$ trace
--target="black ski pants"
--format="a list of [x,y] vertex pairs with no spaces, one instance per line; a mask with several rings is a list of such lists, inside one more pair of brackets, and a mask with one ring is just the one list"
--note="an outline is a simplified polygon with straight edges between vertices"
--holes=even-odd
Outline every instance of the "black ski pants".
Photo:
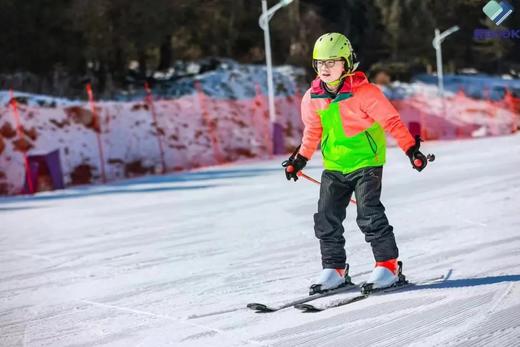
[[383,166],[363,168],[348,174],[343,174],[337,171],[324,170],[321,177],[320,195],[318,205],[318,212],[314,215],[315,231],[316,236],[320,241],[323,268],[344,268],[346,264],[344,229],[342,223],[346,217],[346,209],[354,191],[357,204],[357,224],[365,236],[366,242],[370,243],[376,261],[384,261],[398,257],[398,250],[393,232],[393,228],[389,223],[385,213],[385,209],[380,199],[382,184],[382,178]]

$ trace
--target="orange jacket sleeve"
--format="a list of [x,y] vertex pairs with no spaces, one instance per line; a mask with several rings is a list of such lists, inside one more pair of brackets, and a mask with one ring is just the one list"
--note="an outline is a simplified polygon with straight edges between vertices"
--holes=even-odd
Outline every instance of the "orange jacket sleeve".
[[379,123],[397,142],[400,148],[405,152],[412,146],[415,144],[415,140],[401,120],[399,113],[378,87],[372,84],[369,84],[360,89],[359,93],[362,94],[362,100],[361,109],[370,117]]
[[312,104],[310,96],[310,89],[303,96],[301,104],[301,115],[304,126],[304,130],[302,139],[302,143],[299,152],[299,154],[310,160],[321,140],[322,130],[321,120]]

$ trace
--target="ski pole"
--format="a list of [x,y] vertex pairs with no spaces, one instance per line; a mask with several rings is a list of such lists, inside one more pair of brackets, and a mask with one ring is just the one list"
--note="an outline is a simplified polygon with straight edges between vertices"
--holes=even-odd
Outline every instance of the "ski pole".
[[[299,176],[301,176],[312,182],[317,184],[320,185],[321,183],[317,180],[309,176],[304,173],[302,172],[304,171],[300,171],[296,174]],[[293,170],[289,171],[289,172],[293,172],[291,171]]]
[[[299,176],[303,177],[312,182],[316,184],[321,185],[321,182],[307,175],[301,171],[300,171],[296,174]],[[291,164],[287,168],[287,170],[290,174],[294,169],[294,168]],[[356,201],[354,199],[350,199],[350,203],[351,202],[356,205]]]

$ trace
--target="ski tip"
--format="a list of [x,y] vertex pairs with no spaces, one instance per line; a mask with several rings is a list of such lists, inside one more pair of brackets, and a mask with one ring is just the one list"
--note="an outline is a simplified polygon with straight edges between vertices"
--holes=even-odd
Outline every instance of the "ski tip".
[[259,303],[249,303],[248,305],[247,303],[247,308],[254,310],[258,312],[273,312],[274,310],[263,304]]
[[322,310],[310,304],[298,304],[293,307],[297,309],[298,309],[304,312],[318,312]]

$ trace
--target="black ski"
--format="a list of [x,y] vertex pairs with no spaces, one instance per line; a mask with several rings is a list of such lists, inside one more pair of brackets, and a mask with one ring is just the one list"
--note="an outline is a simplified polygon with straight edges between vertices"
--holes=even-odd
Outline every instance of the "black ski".
[[349,266],[347,263],[345,274],[345,285],[341,287],[332,290],[322,291],[319,285],[312,285],[309,292],[308,296],[292,300],[289,301],[276,306],[270,306],[265,304],[259,303],[251,303],[247,304],[247,308],[254,310],[258,313],[273,312],[283,309],[315,300],[320,298],[329,296],[341,293],[344,293],[360,289],[360,286],[353,284],[349,275]]
[[360,294],[352,297],[341,299],[331,301],[320,305],[320,304],[312,305],[314,304],[303,303],[295,305],[294,307],[303,311],[304,312],[319,312],[328,309],[343,306],[369,298],[370,296],[386,294],[413,287],[432,284],[441,281],[445,281],[449,275],[447,276],[441,276],[417,283],[412,283],[405,280],[401,280],[392,286],[387,288],[373,289],[368,290],[364,287],[364,283],[360,286],[363,292]]
[[305,303],[294,305],[294,308],[301,310],[303,312],[319,312],[330,308],[337,307],[345,305],[365,299],[368,296],[364,295],[358,295],[345,299],[341,299],[329,302],[325,304],[311,304]]
[[331,301],[321,305],[317,304],[316,305],[304,303],[295,305],[294,307],[305,312],[317,312],[332,308],[347,305],[359,301],[363,300],[367,298],[372,295],[384,294],[415,285],[415,284],[407,282],[405,283],[398,283],[390,287],[382,289],[376,289],[369,293],[361,294],[352,297],[341,299]]
[[324,297],[330,296],[341,293],[345,293],[351,291],[358,290],[360,289],[359,285],[351,284],[346,286],[325,292],[307,296],[286,302],[282,304],[275,306],[270,306],[265,304],[259,303],[251,303],[247,304],[247,308],[254,310],[258,313],[262,312],[274,312],[286,308],[291,307]]

